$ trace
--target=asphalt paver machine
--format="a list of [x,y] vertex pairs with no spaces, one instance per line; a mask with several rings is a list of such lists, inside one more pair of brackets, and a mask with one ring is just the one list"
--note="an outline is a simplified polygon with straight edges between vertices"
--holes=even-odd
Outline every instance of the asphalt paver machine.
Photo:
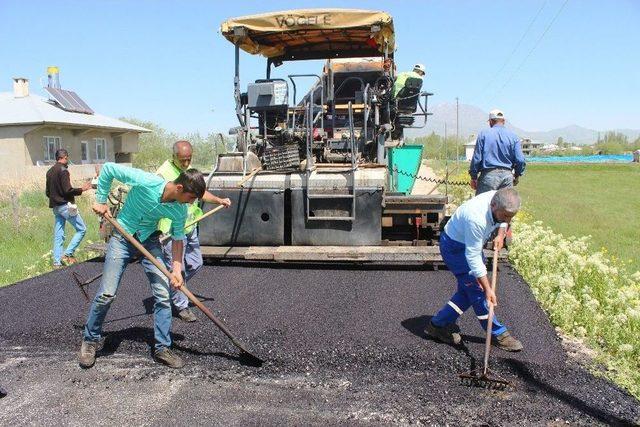
[[[270,13],[230,19],[222,23],[221,34],[235,46],[234,99],[239,126],[231,130],[236,136],[236,151],[221,155],[207,181],[208,189],[215,194],[232,199],[233,206],[200,223],[200,239],[204,255],[209,257],[290,260],[405,260],[414,256],[416,261],[426,260],[428,251],[397,249],[401,247],[425,248],[436,240],[447,200],[445,195],[410,194],[422,158],[422,146],[404,145],[404,129],[425,126],[428,118],[427,103],[430,94],[422,90],[422,80],[409,78],[402,89],[394,94],[395,66],[394,60],[395,42],[392,17],[385,12],[341,9],[312,9]],[[240,76],[241,51],[266,57],[266,75],[242,88]],[[278,67],[288,61],[306,61],[325,60],[322,69],[303,74],[277,75]],[[214,207],[204,204],[205,212]]]

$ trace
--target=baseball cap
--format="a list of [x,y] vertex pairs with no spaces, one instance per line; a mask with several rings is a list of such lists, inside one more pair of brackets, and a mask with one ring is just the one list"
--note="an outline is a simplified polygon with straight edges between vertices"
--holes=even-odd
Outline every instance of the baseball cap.
[[502,111],[498,109],[494,109],[490,111],[489,116],[489,120],[496,119],[506,119],[505,115],[504,115],[503,111]]

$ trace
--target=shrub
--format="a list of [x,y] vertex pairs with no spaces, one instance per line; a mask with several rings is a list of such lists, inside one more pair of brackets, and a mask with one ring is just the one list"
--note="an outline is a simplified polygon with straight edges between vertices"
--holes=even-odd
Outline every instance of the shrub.
[[605,248],[592,254],[588,244],[591,237],[565,237],[544,226],[541,221],[531,222],[525,215],[514,222],[514,237],[509,256],[513,265],[531,287],[533,293],[554,324],[567,334],[582,339],[597,352],[599,361],[607,368],[607,375],[619,384],[631,391],[636,397],[640,397],[640,271],[630,275],[626,271],[623,262],[608,254]]

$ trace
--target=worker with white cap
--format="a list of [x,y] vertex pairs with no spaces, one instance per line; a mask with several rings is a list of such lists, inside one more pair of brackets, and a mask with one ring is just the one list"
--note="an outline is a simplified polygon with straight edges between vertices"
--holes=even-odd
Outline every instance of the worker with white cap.
[[519,177],[524,174],[526,164],[519,137],[504,127],[506,116],[501,110],[495,109],[489,113],[489,129],[485,129],[480,132],[477,138],[474,152],[470,165],[469,172],[471,179],[471,187],[476,190],[476,195],[489,191],[510,187],[517,185]]
[[395,97],[405,85],[408,78],[416,78],[422,80],[426,73],[426,67],[422,64],[419,63],[414,65],[413,70],[409,72],[403,72],[398,74],[394,83],[393,90],[393,96]]

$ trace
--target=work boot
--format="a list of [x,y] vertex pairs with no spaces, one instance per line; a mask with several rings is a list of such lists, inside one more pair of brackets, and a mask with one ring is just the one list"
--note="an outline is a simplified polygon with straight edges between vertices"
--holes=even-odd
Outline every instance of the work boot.
[[78,354],[78,359],[80,367],[87,369],[92,367],[94,365],[96,357],[96,353],[98,342],[85,341],[83,340],[80,350]]
[[63,264],[68,265],[66,266],[72,265],[78,262],[76,258],[72,256],[70,256],[64,255],[61,260]]
[[193,312],[188,306],[187,308],[181,309],[177,311],[176,315],[182,320],[186,322],[196,322],[197,318]]
[[496,337],[494,343],[497,347],[503,350],[511,352],[518,352],[522,350],[523,346],[521,342],[513,337],[509,332],[510,331],[506,331]]
[[154,358],[157,362],[165,365],[172,368],[178,369],[183,367],[185,363],[180,357],[168,348],[164,348],[161,350],[156,350],[155,355],[154,353]]
[[425,330],[426,333],[437,340],[444,343],[449,344],[457,345],[462,342],[462,338],[460,334],[456,332],[452,331],[453,325],[443,326],[445,327],[439,327],[435,325],[431,322],[429,322]]

